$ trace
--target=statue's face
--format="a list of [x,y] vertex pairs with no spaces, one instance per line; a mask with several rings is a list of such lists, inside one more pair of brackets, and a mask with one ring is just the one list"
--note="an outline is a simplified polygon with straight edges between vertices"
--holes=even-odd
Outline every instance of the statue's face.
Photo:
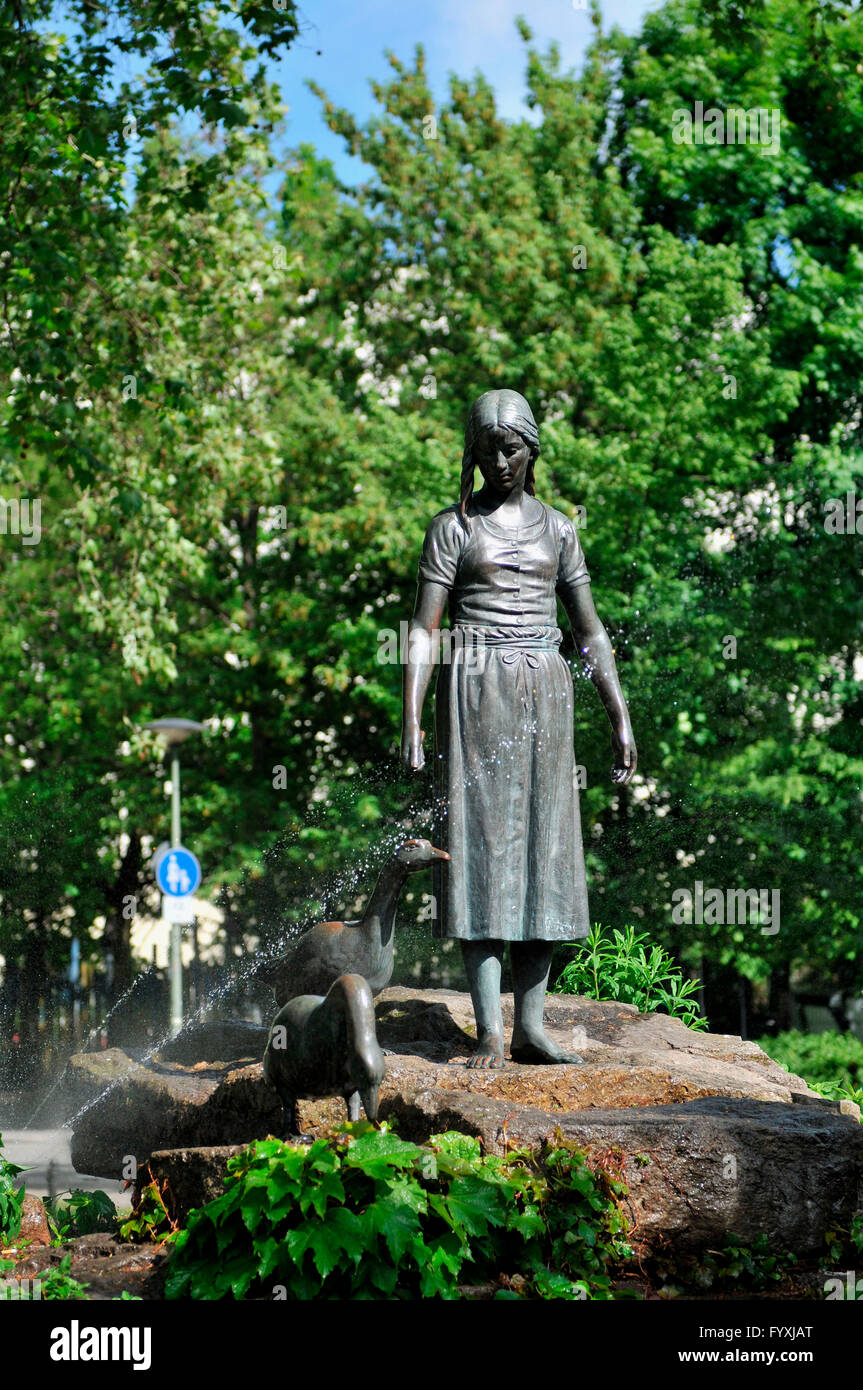
[[481,432],[474,447],[474,459],[489,490],[495,493],[505,495],[524,484],[531,457],[530,447],[514,430],[500,426],[493,426]]

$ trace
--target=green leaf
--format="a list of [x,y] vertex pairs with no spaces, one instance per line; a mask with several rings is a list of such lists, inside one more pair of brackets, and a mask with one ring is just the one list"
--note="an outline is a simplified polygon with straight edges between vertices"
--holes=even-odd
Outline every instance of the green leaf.
[[388,1177],[394,1167],[412,1168],[424,1152],[418,1146],[402,1140],[390,1133],[372,1131],[356,1138],[350,1145],[342,1160],[345,1167],[359,1168],[370,1177],[381,1179]]
[[483,1235],[490,1226],[503,1226],[506,1222],[506,1211],[499,1192],[495,1186],[477,1177],[458,1177],[451,1184],[445,1201],[453,1218],[454,1226],[476,1236]]
[[478,1138],[460,1133],[456,1131],[448,1131],[443,1133],[432,1135],[428,1142],[431,1147],[440,1153],[470,1161],[477,1161],[481,1155],[481,1144]]
[[424,1201],[420,1207],[415,1200],[406,1204],[405,1200],[407,1184],[385,1197],[378,1199],[368,1209],[366,1215],[370,1228],[383,1237],[391,1256],[396,1264],[400,1263],[406,1251],[414,1248],[414,1242],[421,1236],[420,1212],[425,1212],[427,1205]]

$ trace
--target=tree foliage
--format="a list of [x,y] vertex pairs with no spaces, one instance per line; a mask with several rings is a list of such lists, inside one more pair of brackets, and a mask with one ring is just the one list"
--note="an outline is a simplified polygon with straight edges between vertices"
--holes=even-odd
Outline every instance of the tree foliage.
[[[272,935],[315,911],[344,912],[395,835],[429,828],[430,787],[402,783],[394,763],[401,667],[379,662],[382,632],[408,618],[424,524],[457,495],[461,428],[471,397],[498,384],[525,392],[542,424],[538,493],[579,520],[599,611],[612,634],[640,748],[640,777],[629,790],[610,785],[607,724],[587,680],[576,678],[576,758],[588,771],[583,803],[593,915],[638,925],[705,978],[707,1016],[722,1023],[733,976],[771,985],[774,1010],[793,970],[859,989],[860,537],[824,527],[824,502],[860,485],[860,14],[849,5],[670,0],[631,37],[599,25],[582,72],[564,72],[555,47],[541,54],[523,25],[530,120],[504,121],[486,79],[454,77],[444,101],[430,91],[422,51],[375,88],[377,114],[363,126],[322,92],[327,119],[370,170],[363,185],[347,188],[311,147],[287,156],[277,203],[268,192],[279,103],[262,61],[297,32],[291,6],[80,4],[65,41],[47,3],[0,5],[11,64],[3,165],[3,348],[12,381],[0,411],[6,495],[41,497],[43,537],[37,546],[4,534],[0,570],[4,599],[0,813],[10,829],[0,862],[0,950],[43,976],[101,913],[122,945],[121,900],[145,883],[141,837],[160,833],[155,750],[136,729],[169,709],[214,721],[185,782],[185,824],[236,934]],[[674,923],[671,893],[698,880],[723,888],[780,889],[781,930]],[[780,112],[780,145],[676,143],[673,113],[696,106]],[[117,73],[118,54],[140,66],[141,81]]]

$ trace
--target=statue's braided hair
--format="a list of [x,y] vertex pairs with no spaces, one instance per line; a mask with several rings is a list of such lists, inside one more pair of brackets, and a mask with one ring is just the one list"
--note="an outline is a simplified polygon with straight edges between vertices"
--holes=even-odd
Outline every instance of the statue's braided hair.
[[473,485],[475,468],[473,453],[478,437],[484,430],[498,426],[510,429],[521,437],[531,450],[531,457],[525,480],[525,491],[531,495],[535,494],[534,474],[536,460],[540,452],[538,428],[528,402],[519,393],[509,389],[498,389],[486,392],[474,402],[469,413],[465,434],[465,443],[462,463],[460,497],[460,515],[466,530],[471,530],[467,509],[474,490]]

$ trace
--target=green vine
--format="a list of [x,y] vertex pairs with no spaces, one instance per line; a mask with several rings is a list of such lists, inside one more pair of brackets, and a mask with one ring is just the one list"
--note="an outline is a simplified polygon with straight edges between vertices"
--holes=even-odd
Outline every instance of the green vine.
[[539,1156],[520,1151],[501,1157],[481,1157],[478,1139],[452,1133],[435,1136],[425,1146],[406,1142],[390,1132],[360,1122],[302,1149],[268,1138],[231,1159],[224,1195],[191,1214],[186,1229],[177,1235],[166,1278],[167,1298],[401,1299],[462,1297],[478,1286],[491,1287],[496,1298],[608,1299],[615,1296],[610,1267],[629,1253],[620,1201],[626,1189],[616,1174],[590,1168],[582,1153],[558,1146]]

